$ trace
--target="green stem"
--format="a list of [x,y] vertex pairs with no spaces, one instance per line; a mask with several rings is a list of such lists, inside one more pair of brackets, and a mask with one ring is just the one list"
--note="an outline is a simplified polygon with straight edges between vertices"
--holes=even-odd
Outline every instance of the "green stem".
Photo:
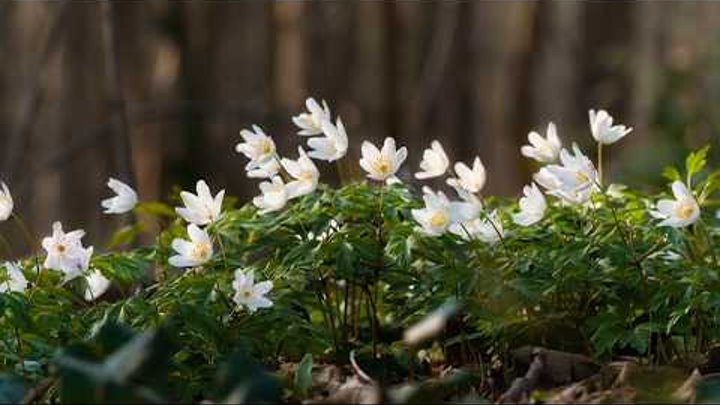
[[598,141],[597,148],[597,155],[598,177],[598,181],[602,186],[603,182],[603,153],[602,155],[603,148],[603,144],[599,142]]

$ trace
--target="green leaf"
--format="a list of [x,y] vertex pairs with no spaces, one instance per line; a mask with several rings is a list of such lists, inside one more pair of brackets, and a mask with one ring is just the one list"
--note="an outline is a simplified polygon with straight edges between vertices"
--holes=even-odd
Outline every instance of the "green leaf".
[[108,249],[114,249],[126,245],[130,245],[136,240],[138,235],[142,233],[143,228],[140,224],[133,225],[124,227],[117,231],[112,235],[110,240],[108,244]]
[[174,218],[176,214],[173,208],[165,203],[159,202],[141,202],[136,206],[135,211],[140,214],[145,214],[158,217],[163,217]]
[[691,152],[686,158],[686,162],[687,182],[690,183],[693,176],[699,173],[705,166],[707,162],[707,155],[711,146],[708,145],[695,152]]
[[312,387],[312,377],[313,357],[311,353],[307,353],[298,365],[294,381],[294,387],[296,392],[303,398],[307,397]]

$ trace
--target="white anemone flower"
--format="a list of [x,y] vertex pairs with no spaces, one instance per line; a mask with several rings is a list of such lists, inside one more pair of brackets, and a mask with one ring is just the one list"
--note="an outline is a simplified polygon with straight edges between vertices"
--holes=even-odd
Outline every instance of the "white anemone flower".
[[285,186],[288,200],[309,194],[315,191],[317,187],[320,174],[318,169],[312,160],[308,156],[301,146],[298,148],[299,156],[298,160],[293,160],[285,158],[282,159],[281,163],[283,167],[294,180],[291,181]]
[[488,244],[493,245],[500,241],[504,236],[504,229],[501,220],[497,211],[493,211],[484,218],[479,217],[450,226],[450,231],[464,239],[468,240],[476,238]]
[[101,206],[105,209],[104,213],[109,214],[123,214],[132,211],[138,202],[138,196],[134,189],[128,185],[114,178],[110,178],[107,183],[107,186],[116,193],[116,196],[111,198],[106,199],[101,202]]
[[425,207],[421,209],[414,209],[410,212],[417,223],[421,226],[416,229],[429,236],[438,236],[444,234],[452,224],[475,217],[479,212],[479,207],[474,204],[466,202],[451,202],[442,191],[435,192],[428,187],[423,187],[423,199],[425,203]]
[[277,159],[272,159],[262,164],[253,169],[247,170],[246,173],[248,178],[271,178],[278,174],[280,170],[281,166]]
[[547,125],[546,136],[544,139],[538,132],[533,131],[528,134],[528,140],[530,145],[521,146],[521,154],[527,157],[542,163],[553,163],[557,161],[562,147],[561,141],[557,134],[557,130],[555,124],[551,122]]
[[42,243],[42,247],[46,250],[47,254],[44,266],[46,268],[63,272],[65,275],[65,281],[73,279],[79,276],[88,269],[90,260],[93,253],[93,247],[83,248],[81,240],[85,234],[84,230],[75,230],[69,233],[65,233],[60,222],[53,223],[53,231],[52,235],[43,239]]
[[402,147],[397,150],[394,138],[388,136],[385,140],[381,151],[374,145],[368,141],[364,141],[361,148],[362,156],[360,160],[360,165],[367,173],[368,178],[379,181],[385,181],[394,176],[407,157],[407,147]]
[[84,293],[84,299],[89,302],[94,301],[102,296],[109,288],[112,282],[104,276],[101,272],[96,270],[85,276],[86,286]]
[[522,226],[530,226],[540,221],[544,216],[547,206],[547,204],[544,196],[535,183],[531,183],[529,186],[525,186],[523,190],[524,196],[519,201],[520,212],[513,215],[513,222]]
[[321,107],[314,98],[306,98],[306,107],[308,112],[299,114],[291,119],[299,129],[298,135],[305,136],[313,136],[323,133],[322,123],[331,119],[331,113],[327,103],[323,100],[322,102],[323,106]]
[[271,160],[276,158],[276,146],[272,138],[266,134],[259,126],[253,125],[251,130],[244,129],[239,133],[245,142],[236,144],[236,152],[243,154],[250,160],[246,166],[246,170],[250,170],[258,167]]
[[597,190],[598,178],[597,172],[591,160],[586,156],[582,152],[576,144],[573,144],[573,155],[564,148],[560,154],[560,165],[555,164],[546,166],[540,169],[540,171],[534,175],[534,180],[546,189],[548,193],[562,199],[566,202],[572,204],[580,204],[588,201],[593,192]]
[[185,206],[175,208],[176,213],[189,223],[203,226],[214,222],[221,217],[222,203],[224,198],[225,190],[221,190],[215,197],[213,197],[207,184],[204,180],[199,180],[196,185],[196,195],[186,191],[181,191],[180,196]]
[[613,125],[613,118],[603,109],[596,111],[591,109],[589,112],[589,117],[591,132],[593,137],[598,143],[606,145],[614,143],[628,134],[634,129],[623,125]]
[[308,145],[311,149],[307,154],[312,158],[331,162],[336,161],[344,157],[347,153],[349,145],[348,137],[342,121],[338,118],[334,126],[330,120],[323,120],[321,124],[322,131],[325,136],[312,138],[308,140]]
[[212,242],[207,232],[194,224],[187,225],[187,232],[189,240],[178,238],[174,239],[171,244],[172,248],[177,254],[169,258],[169,264],[175,267],[183,268],[200,266],[208,262],[213,257],[213,247]]
[[4,277],[0,277],[0,293],[13,292],[17,292],[22,293],[26,291],[28,283],[18,263],[7,262],[4,264],[5,272]]
[[696,222],[700,216],[700,208],[692,193],[688,189],[684,183],[680,181],[674,181],[671,186],[675,200],[665,199],[658,201],[654,210],[650,210],[650,214],[656,218],[663,220],[657,226],[667,226],[675,228],[681,228],[692,224]]
[[253,199],[253,204],[260,209],[261,214],[277,211],[285,207],[288,201],[288,197],[287,188],[280,176],[274,176],[271,180],[260,183],[259,187],[262,194]]
[[485,168],[479,157],[476,157],[472,168],[468,167],[465,163],[461,162],[456,163],[454,167],[457,178],[451,178],[447,180],[447,184],[455,188],[461,188],[473,194],[480,192],[484,186],[487,180]]
[[11,215],[13,211],[14,207],[14,202],[12,196],[8,187],[5,182],[0,182],[2,187],[2,191],[0,191],[0,221],[4,221],[8,219]]
[[240,307],[245,307],[251,313],[261,308],[268,308],[273,306],[273,302],[265,296],[272,290],[273,286],[272,281],[266,281],[255,283],[253,273],[249,271],[243,271],[239,268],[235,272],[235,278],[232,284],[233,289],[235,293],[232,300]]
[[439,177],[445,174],[449,168],[450,162],[448,157],[439,141],[435,140],[431,143],[431,147],[424,151],[423,158],[420,164],[420,168],[422,171],[415,173],[415,178],[421,180]]

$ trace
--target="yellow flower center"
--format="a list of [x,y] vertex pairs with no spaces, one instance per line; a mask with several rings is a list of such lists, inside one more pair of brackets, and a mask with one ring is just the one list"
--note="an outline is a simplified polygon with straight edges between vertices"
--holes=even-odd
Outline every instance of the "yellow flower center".
[[66,249],[65,245],[61,244],[59,244],[56,247],[56,251],[57,249],[58,253],[62,254],[64,253]]
[[272,143],[268,140],[266,139],[261,142],[260,147],[261,154],[264,155],[271,154],[273,151],[273,147]]
[[693,202],[689,200],[686,200],[679,203],[676,208],[675,212],[677,217],[683,220],[689,219],[695,212],[695,208]]
[[204,261],[209,258],[210,254],[211,247],[209,243],[200,243],[194,245],[192,250],[191,257],[196,261]]
[[590,181],[589,176],[585,173],[581,171],[577,171],[575,175],[576,181],[579,183],[586,183]]
[[374,166],[377,173],[378,174],[382,176],[386,176],[390,174],[391,174],[392,166],[391,162],[387,159],[383,157],[381,157],[376,161]]
[[448,225],[449,221],[449,217],[447,213],[443,211],[437,211],[431,216],[430,221],[431,226],[437,228],[444,228]]

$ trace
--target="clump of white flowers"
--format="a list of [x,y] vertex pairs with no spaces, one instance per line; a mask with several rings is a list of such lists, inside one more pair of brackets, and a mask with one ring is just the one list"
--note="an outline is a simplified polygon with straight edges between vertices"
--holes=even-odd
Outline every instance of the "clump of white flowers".
[[455,188],[459,188],[473,194],[479,193],[485,185],[487,178],[485,168],[480,158],[476,156],[472,168],[468,167],[465,163],[461,162],[456,163],[454,167],[457,177],[448,179],[447,184]]
[[259,184],[261,195],[254,198],[252,203],[259,209],[261,214],[277,211],[283,209],[289,200],[287,189],[285,184],[280,176],[275,176],[269,181],[265,181]]
[[276,145],[272,138],[266,134],[259,126],[253,125],[252,130],[243,129],[240,134],[244,141],[236,145],[236,151],[244,155],[250,160],[246,166],[246,170],[251,170],[261,167],[266,164],[271,160],[276,158]]
[[544,196],[535,183],[531,183],[531,185],[524,187],[523,192],[524,196],[519,201],[519,206],[521,211],[513,216],[513,221],[517,224],[523,226],[530,226],[540,221],[544,216],[547,206],[547,204]]
[[534,177],[535,181],[546,189],[548,193],[562,199],[566,202],[572,204],[581,204],[587,202],[598,185],[598,174],[591,160],[586,156],[582,152],[576,144],[573,144],[573,154],[565,149],[561,150],[560,155],[560,164],[553,164],[543,167]]
[[299,159],[295,160],[284,158],[281,161],[282,166],[293,180],[285,185],[286,189],[287,197],[291,199],[303,196],[313,192],[317,189],[320,174],[318,168],[308,156],[302,147],[298,147]]

